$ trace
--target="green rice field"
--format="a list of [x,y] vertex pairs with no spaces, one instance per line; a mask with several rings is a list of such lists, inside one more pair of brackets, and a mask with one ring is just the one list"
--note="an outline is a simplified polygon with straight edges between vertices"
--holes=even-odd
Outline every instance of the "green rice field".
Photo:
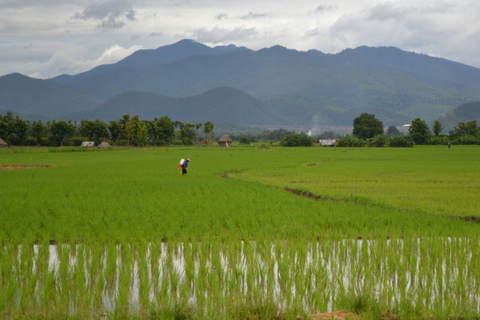
[[[0,319],[290,319],[343,309],[359,315],[361,319],[446,319],[450,317],[476,318],[480,316],[480,196],[480,148],[476,146],[393,148],[298,148],[246,146],[223,148],[213,146],[92,149],[68,148],[0,148]],[[180,158],[191,158],[187,175],[183,176],[176,171]]]

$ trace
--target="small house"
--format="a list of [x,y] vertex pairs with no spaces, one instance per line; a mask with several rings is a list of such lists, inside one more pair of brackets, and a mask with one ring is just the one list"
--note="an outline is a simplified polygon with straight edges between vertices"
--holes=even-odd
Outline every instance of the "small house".
[[81,145],[81,147],[94,147],[95,144],[94,141],[83,141]]
[[225,134],[219,139],[217,141],[219,145],[219,146],[224,147],[228,147],[232,146],[232,144],[233,140],[227,135]]
[[8,145],[4,140],[0,138],[0,147],[8,147]]
[[320,145],[325,146],[335,146],[337,141],[335,140],[337,139],[321,139],[318,141]]

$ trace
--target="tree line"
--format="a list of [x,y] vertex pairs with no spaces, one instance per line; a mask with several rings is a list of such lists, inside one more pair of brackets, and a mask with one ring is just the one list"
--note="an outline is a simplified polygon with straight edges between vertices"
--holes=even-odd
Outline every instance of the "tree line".
[[7,112],[4,116],[0,114],[0,138],[10,145],[27,146],[80,146],[83,141],[94,141],[97,145],[105,140],[114,145],[129,145],[133,146],[156,145],[168,145],[173,144],[192,145],[196,143],[206,143],[211,144],[213,136],[214,123],[210,121],[203,123],[196,123],[173,121],[166,115],[152,120],[141,120],[138,114],[132,116],[125,114],[118,120],[111,120],[108,124],[101,120],[84,120],[72,122],[63,120],[42,122],[41,120],[32,122],[23,119],[11,112]]
[[339,139],[337,146],[368,146],[381,147],[385,146],[398,147],[409,147],[415,145],[439,145],[443,144],[448,145],[452,144],[473,145],[480,145],[480,131],[476,120],[461,122],[451,131],[447,134],[442,134],[443,126],[437,119],[433,124],[432,131],[424,119],[417,118],[412,121],[408,128],[408,134],[404,135],[394,126],[389,126],[385,133],[383,123],[372,114],[363,113],[353,120],[353,127],[352,136],[347,136]]

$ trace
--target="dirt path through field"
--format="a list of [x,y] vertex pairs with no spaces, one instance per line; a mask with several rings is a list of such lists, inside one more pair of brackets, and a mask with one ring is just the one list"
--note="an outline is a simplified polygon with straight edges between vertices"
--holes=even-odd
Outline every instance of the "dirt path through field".
[[0,165],[0,171],[3,170],[14,170],[25,169],[40,168],[44,168],[51,167],[54,165]]

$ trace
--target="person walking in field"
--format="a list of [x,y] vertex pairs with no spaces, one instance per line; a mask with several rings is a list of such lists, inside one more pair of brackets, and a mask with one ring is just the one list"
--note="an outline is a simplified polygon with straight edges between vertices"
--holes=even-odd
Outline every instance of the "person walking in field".
[[187,169],[189,161],[190,163],[190,158],[184,159],[182,158],[180,161],[179,168],[181,168],[182,176],[186,174],[187,174]]

